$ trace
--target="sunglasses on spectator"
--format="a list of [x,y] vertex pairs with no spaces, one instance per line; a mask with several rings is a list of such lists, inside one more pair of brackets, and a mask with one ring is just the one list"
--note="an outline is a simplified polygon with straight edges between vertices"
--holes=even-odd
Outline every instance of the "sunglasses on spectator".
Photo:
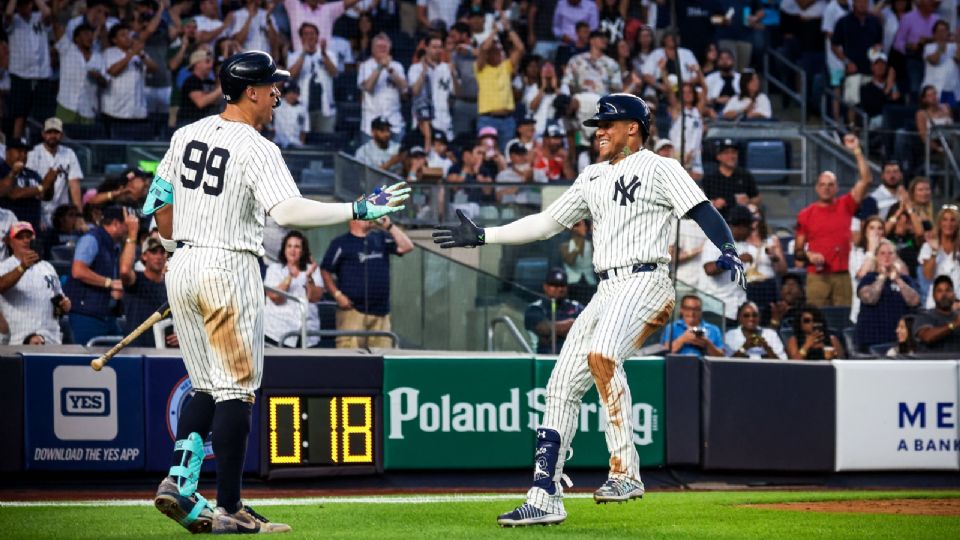
[[755,318],[759,316],[759,314],[755,312],[745,312],[741,314],[741,317],[748,318]]

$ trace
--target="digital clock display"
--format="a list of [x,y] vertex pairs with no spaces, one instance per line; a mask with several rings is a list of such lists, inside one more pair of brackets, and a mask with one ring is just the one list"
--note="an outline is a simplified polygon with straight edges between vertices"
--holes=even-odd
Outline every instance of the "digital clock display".
[[271,468],[289,466],[337,466],[376,465],[376,454],[375,397],[370,395],[357,396],[333,395],[318,396],[272,395],[266,397],[267,419],[267,441],[268,461]]

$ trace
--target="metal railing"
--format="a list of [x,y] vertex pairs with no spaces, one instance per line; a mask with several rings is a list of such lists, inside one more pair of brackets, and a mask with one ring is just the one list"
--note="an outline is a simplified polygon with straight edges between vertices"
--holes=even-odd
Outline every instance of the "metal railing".
[[[265,292],[269,292],[281,296],[286,300],[296,302],[300,311],[300,328],[299,332],[291,332],[292,336],[300,336],[300,348],[308,349],[307,340],[308,332],[307,325],[307,321],[309,309],[309,304],[307,299],[298,297],[278,289],[264,285]],[[289,334],[284,336],[279,342],[282,347]]]
[[[534,350],[530,346],[530,345],[511,318],[505,316],[501,316],[493,319],[490,323],[487,330],[487,351],[493,352],[495,350],[494,341],[496,327],[501,324],[507,327],[507,328],[518,344],[522,346],[527,353],[534,354]],[[553,348],[556,353],[555,320],[552,328]]]
[[107,346],[111,346],[115,345],[121,341],[125,336],[118,336],[106,335],[104,336],[97,336],[90,339],[86,342],[85,347]]
[[[807,76],[806,72],[783,55],[775,50],[769,48],[763,58],[763,89],[769,96],[769,88],[771,84],[791,99],[799,104],[800,110],[800,123],[805,126],[807,115]],[[791,87],[789,82],[775,78],[771,71],[771,60],[786,71],[792,72],[799,82],[799,91]]]
[[[857,105],[851,105],[845,104],[835,95],[826,89],[821,93],[820,100],[820,114],[822,122],[828,127],[840,132],[845,132],[848,130],[843,121],[844,108],[853,112],[859,121],[860,138],[865,156],[870,156],[870,136],[871,128],[869,115]],[[839,101],[837,106],[840,117],[839,121],[832,116],[833,101]]]
[[[400,349],[400,339],[398,335],[391,331],[353,330],[312,330],[306,332],[306,336],[311,337],[338,337],[342,336],[363,337],[387,337],[391,339],[392,343],[392,348]],[[288,338],[297,337],[301,337],[301,344],[307,342],[298,332],[294,331],[283,335],[279,343],[284,343]]]
[[[948,199],[953,199],[957,191],[956,183],[960,180],[960,167],[957,160],[956,153],[960,148],[960,129],[954,126],[932,126],[928,133],[924,149],[924,157],[925,169],[929,178],[940,176],[944,177],[943,190],[944,194]],[[943,150],[944,167],[941,171],[934,169],[932,161],[933,155],[931,140],[939,142]],[[950,144],[950,139],[957,141],[957,148]]]

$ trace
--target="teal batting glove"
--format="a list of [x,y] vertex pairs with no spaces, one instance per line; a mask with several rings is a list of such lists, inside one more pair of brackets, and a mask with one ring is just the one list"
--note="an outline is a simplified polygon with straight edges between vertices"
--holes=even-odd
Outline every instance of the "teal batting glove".
[[377,188],[370,194],[353,203],[353,219],[373,221],[385,216],[404,210],[405,206],[401,203],[409,198],[411,190],[405,182],[400,182],[388,187],[384,186]]

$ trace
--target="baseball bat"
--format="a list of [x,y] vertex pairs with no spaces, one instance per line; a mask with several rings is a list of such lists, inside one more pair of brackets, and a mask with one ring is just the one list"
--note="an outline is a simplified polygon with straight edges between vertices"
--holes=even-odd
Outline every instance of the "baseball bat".
[[117,354],[125,347],[162,319],[169,315],[170,311],[169,303],[165,302],[142,323],[128,335],[123,338],[122,340],[101,356],[91,361],[90,365],[95,371],[99,371]]

